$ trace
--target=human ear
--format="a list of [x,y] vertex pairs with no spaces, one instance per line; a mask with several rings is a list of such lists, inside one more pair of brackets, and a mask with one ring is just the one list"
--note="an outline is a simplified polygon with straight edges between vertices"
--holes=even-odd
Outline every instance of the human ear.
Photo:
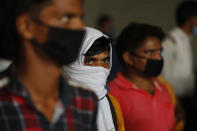
[[122,57],[124,62],[129,65],[133,65],[133,62],[132,57],[128,51],[127,51],[123,53]]
[[19,16],[16,20],[16,29],[20,37],[24,39],[30,40],[32,39],[34,35],[33,34],[33,25],[32,25],[33,23],[29,15],[27,14],[23,14]]

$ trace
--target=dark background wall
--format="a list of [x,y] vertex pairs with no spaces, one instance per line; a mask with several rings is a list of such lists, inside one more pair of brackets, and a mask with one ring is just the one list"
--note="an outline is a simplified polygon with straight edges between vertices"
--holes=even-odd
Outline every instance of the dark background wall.
[[[171,30],[175,25],[174,14],[175,9],[177,4],[183,0],[86,0],[85,3],[85,21],[86,25],[93,27],[95,27],[95,21],[98,15],[104,13],[106,13],[114,17],[117,34],[118,35],[121,29],[130,22],[138,22],[151,24],[156,25],[162,27],[165,32],[167,32]],[[194,57],[194,62],[197,67],[197,36],[193,36],[192,38],[192,42]]]

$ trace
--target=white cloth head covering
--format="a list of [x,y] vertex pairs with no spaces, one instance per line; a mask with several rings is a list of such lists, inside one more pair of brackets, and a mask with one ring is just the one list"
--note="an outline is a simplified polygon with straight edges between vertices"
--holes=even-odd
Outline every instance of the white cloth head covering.
[[66,76],[75,81],[82,84],[82,86],[86,87],[91,90],[94,91],[99,99],[98,106],[99,104],[97,119],[98,130],[101,131],[115,131],[115,127],[113,121],[110,107],[108,99],[105,97],[107,93],[107,90],[105,89],[106,81],[111,69],[112,61],[112,49],[110,44],[110,67],[111,68],[107,69],[103,67],[89,66],[83,64],[85,56],[84,55],[90,48],[97,39],[103,36],[107,38],[109,38],[108,37],[99,31],[95,29],[88,27],[86,27],[86,34],[85,39],[81,48],[78,58],[75,62],[68,66],[63,67],[64,72]]
[[97,39],[103,36],[107,38],[109,38],[108,37],[99,31],[95,29],[88,27],[86,27],[86,35],[83,44],[79,53],[78,59],[73,63],[68,66],[63,67],[63,69],[67,76],[73,80],[83,84],[84,85],[86,85],[89,89],[94,91],[99,99],[103,98],[107,93],[107,91],[105,88],[106,83],[108,75],[109,75],[111,67],[112,55],[112,49],[110,49],[110,68],[108,69],[107,69],[103,67],[90,66],[84,65],[84,61],[85,55],[86,53]]

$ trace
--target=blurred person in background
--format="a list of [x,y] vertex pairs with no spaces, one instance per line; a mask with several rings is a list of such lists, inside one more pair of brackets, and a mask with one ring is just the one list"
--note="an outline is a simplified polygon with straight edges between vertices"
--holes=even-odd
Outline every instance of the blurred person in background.
[[110,72],[111,66],[112,53],[111,44],[108,36],[105,35],[99,31],[95,29],[88,27],[86,27],[86,31],[87,33],[78,57],[76,61],[70,65],[64,67],[64,71],[66,76],[70,78],[74,84],[79,83],[88,87],[90,87],[88,89],[92,90],[96,93],[98,98],[99,98],[98,102],[99,106],[98,111],[98,117],[97,122],[99,131],[124,131],[124,123],[120,107],[118,102],[115,97],[111,96],[113,95],[108,94],[108,91],[106,87],[107,78]]
[[103,34],[107,35],[110,39],[111,40],[113,41],[115,38],[116,33],[115,28],[114,21],[113,17],[107,14],[102,14],[98,16],[96,20],[96,28],[102,32]]
[[116,45],[115,40],[116,35],[114,18],[111,16],[107,14],[101,14],[101,16],[100,14],[96,20],[96,28],[106,35],[109,36],[110,39],[112,43],[112,66],[110,74],[108,78],[108,80],[110,80],[114,78],[116,76],[117,72],[122,71],[122,66],[121,66],[117,56],[117,53],[115,45]]
[[162,76],[171,83],[177,96],[181,98],[185,96],[191,96],[194,90],[194,72],[192,54],[190,35],[195,32],[197,25],[197,2],[191,1],[186,1],[179,4],[176,11],[176,17],[177,27],[169,33],[166,39],[163,43],[164,50],[165,54],[165,61],[164,68],[162,72]]
[[85,34],[82,18],[83,15],[82,0],[2,0],[0,6],[1,12],[0,28],[2,32],[0,42],[1,58],[8,57],[14,62],[6,71],[0,73],[0,130],[3,131],[41,130],[62,131],[96,131],[97,102],[97,98],[95,94],[87,90],[70,86],[62,75],[62,66],[72,63],[76,58]]
[[176,9],[175,15],[177,27],[176,27],[170,32],[169,33],[163,44],[165,55],[165,61],[164,68],[162,72],[162,76],[171,84],[175,92],[175,93],[183,107],[185,112],[186,120],[186,124],[185,131],[194,130],[192,126],[197,124],[193,124],[191,123],[197,119],[193,120],[194,112],[195,111],[193,107],[192,100],[192,96],[194,95],[195,79],[195,73],[194,69],[192,52],[191,41],[191,35],[197,35],[197,2],[195,1],[184,1],[179,4]]
[[161,43],[164,37],[163,31],[158,27],[145,24],[130,23],[129,25],[124,28],[117,40],[117,52],[120,59],[121,63],[124,67],[123,72],[118,73],[116,78],[109,83],[109,93],[116,97],[120,104],[122,110],[125,126],[125,130],[130,131],[173,131],[175,128],[175,122],[174,105],[172,99],[168,90],[165,85],[155,78],[160,74],[162,69],[164,61],[161,55],[162,49],[163,49]]

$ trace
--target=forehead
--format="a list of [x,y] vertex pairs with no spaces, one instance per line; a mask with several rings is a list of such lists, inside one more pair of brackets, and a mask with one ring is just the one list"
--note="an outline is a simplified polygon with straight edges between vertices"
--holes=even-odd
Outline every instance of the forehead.
[[81,0],[52,0],[54,6],[58,8],[57,9],[61,12],[69,11],[76,12],[76,8],[78,10],[82,8],[82,4]]
[[110,52],[108,51],[104,51],[100,53],[92,56],[88,56],[85,58],[91,58],[89,57],[94,58],[100,60],[104,59],[105,58],[110,56]]
[[[63,14],[68,13],[76,15],[82,15],[83,13],[82,4],[81,0],[51,0],[50,4],[49,4],[41,9],[41,14],[39,15],[45,14],[45,15],[50,14],[51,16],[54,15]],[[46,16],[42,16],[44,17]]]
[[149,50],[154,49],[161,49],[162,47],[161,42],[159,38],[150,36],[151,37],[147,37],[144,42],[143,42],[141,46],[140,46],[135,50],[148,50],[151,49]]

